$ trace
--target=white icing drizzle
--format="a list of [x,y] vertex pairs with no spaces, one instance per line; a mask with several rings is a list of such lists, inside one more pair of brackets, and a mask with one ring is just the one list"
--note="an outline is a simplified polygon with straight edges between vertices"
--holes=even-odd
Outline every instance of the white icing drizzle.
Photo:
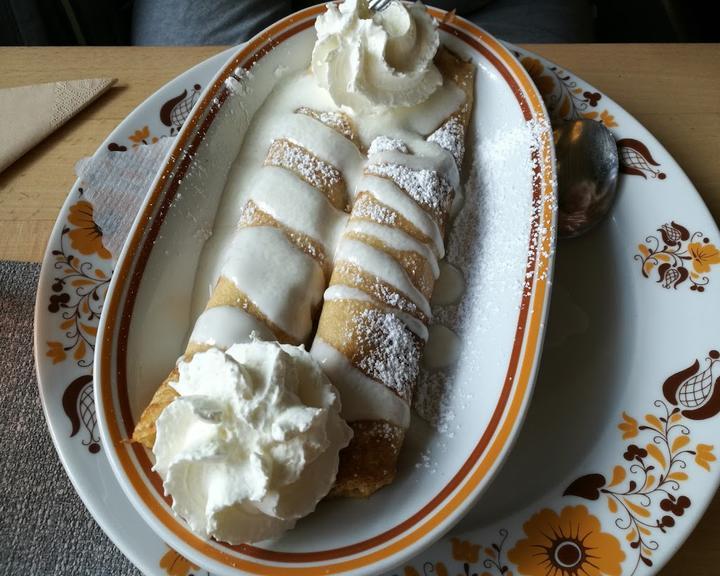
[[[310,106],[315,110],[330,112],[337,109],[327,92],[319,87],[312,76],[304,70],[288,76],[279,82],[254,116],[252,123],[247,132],[240,152],[231,169],[215,223],[215,229],[234,226],[238,221],[243,208],[255,186],[264,163],[269,146],[274,140],[284,138],[303,146],[319,159],[333,166],[342,172],[351,199],[357,182],[361,175],[365,159],[353,142],[335,130],[306,114],[296,113],[299,108]],[[207,256],[213,259],[216,248],[211,248]]]
[[409,428],[410,418],[410,407],[391,390],[382,384],[369,378],[351,364],[344,355],[320,338],[316,337],[312,345],[311,354],[320,364],[326,374],[338,389],[342,403],[341,415],[349,422],[360,420],[385,420],[404,429]]
[[227,258],[221,269],[220,274],[235,284],[260,310],[269,320],[291,336],[301,341],[306,339],[312,328],[313,313],[320,301],[325,282],[322,270],[318,263],[291,243],[282,231],[272,227],[255,226],[239,229],[227,251]]
[[344,261],[354,264],[376,278],[389,284],[410,298],[417,307],[427,316],[431,315],[429,303],[423,294],[413,285],[406,272],[398,262],[389,255],[360,241],[348,238],[343,238],[335,254],[335,261],[340,262]]
[[331,258],[347,221],[347,215],[333,207],[324,195],[291,172],[272,166],[266,166],[259,172],[255,187],[250,191],[248,199],[254,201],[258,207],[269,214],[280,223],[317,241],[323,246],[328,257]]
[[431,299],[432,306],[445,306],[457,302],[462,295],[465,289],[465,282],[462,272],[458,268],[444,260],[439,263],[440,270],[440,274],[435,284],[434,290]]
[[417,253],[425,259],[430,264],[434,278],[438,278],[440,272],[437,258],[427,245],[417,240],[400,229],[366,220],[359,220],[351,218],[345,230],[345,233],[354,232],[378,238],[386,247],[401,251],[409,251]]
[[261,340],[274,341],[275,337],[265,324],[243,310],[232,306],[219,306],[205,310],[197,319],[189,339],[190,342],[197,344],[204,344],[224,349],[230,348],[233,344],[246,342],[250,341],[250,334],[254,332]]
[[464,91],[451,81],[445,81],[429,98],[419,105],[388,110],[387,112],[363,116],[361,121],[356,121],[355,125],[359,132],[363,142],[369,143],[376,137],[380,135],[394,135],[403,130],[418,133],[425,136],[437,129],[450,115],[461,107],[466,97]]
[[[427,246],[398,229],[369,222],[355,221],[347,229],[374,236],[395,249],[416,251],[429,262],[437,278],[439,258],[444,255],[444,242],[437,222],[410,197],[389,179],[363,174],[366,160],[351,140],[309,115],[295,112],[303,106],[310,106],[335,122],[338,108],[310,74],[301,71],[280,81],[255,115],[238,158],[232,168],[216,220],[213,238],[204,255],[195,290],[203,293],[218,274],[230,279],[271,322],[297,340],[306,340],[312,328],[312,314],[319,304],[326,284],[319,264],[291,243],[280,230],[262,225],[234,230],[249,199],[278,222],[321,243],[331,259],[336,247],[335,262],[346,261],[402,292],[429,318],[429,302],[413,285],[404,269],[391,256],[362,242],[340,237],[347,220],[324,196],[291,171],[263,165],[272,141],[283,138],[300,146],[343,174],[350,204],[361,189],[370,192],[375,199],[409,220],[430,242]],[[364,360],[363,370],[384,383],[377,382],[352,365],[341,353],[317,337],[311,351],[340,390],[343,402],[343,415],[349,420],[382,419],[407,429],[410,419],[409,405],[397,395],[410,398],[419,359],[411,344],[415,336],[427,341],[428,327],[411,315],[378,302],[379,309],[360,322],[363,326],[361,337],[370,338],[377,353]],[[435,171],[456,188],[459,180],[454,160],[455,148],[443,146],[442,134],[433,134],[429,143],[424,140],[463,104],[465,96],[460,88],[447,80],[429,99],[419,105],[367,116],[348,115],[363,147],[380,137],[371,150],[375,162],[381,161],[414,170]],[[272,338],[265,326],[244,311],[231,307],[216,307],[201,314],[191,336],[191,341],[224,345],[245,340],[252,331]],[[324,294],[326,299],[374,300],[370,295],[349,286],[333,286]],[[406,353],[390,350],[396,339]]]
[[396,308],[389,309],[384,303],[380,302],[362,290],[354,287],[343,285],[330,285],[324,294],[324,301],[345,300],[352,300],[370,302],[381,307],[394,314],[404,322],[410,330],[426,342],[429,336],[428,330],[424,323],[411,315]]
[[361,181],[359,189],[370,192],[379,202],[386,205],[402,215],[425,235],[433,240],[434,248],[440,259],[444,256],[444,241],[437,224],[421,207],[390,180],[377,176],[366,174]]
[[429,338],[425,347],[422,364],[428,369],[435,370],[445,368],[451,366],[456,363],[460,349],[460,340],[457,334],[449,328],[441,324],[434,324],[429,327]]

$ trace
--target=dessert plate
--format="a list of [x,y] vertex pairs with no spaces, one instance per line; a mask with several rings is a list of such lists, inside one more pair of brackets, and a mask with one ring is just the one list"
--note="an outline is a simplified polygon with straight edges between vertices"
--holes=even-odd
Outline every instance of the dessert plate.
[[[447,531],[487,486],[518,431],[532,388],[548,298],[548,274],[553,251],[554,166],[550,125],[540,96],[524,69],[505,47],[476,27],[458,18],[441,23],[442,41],[454,52],[477,63],[477,106],[473,113],[469,158],[474,161],[464,203],[452,227],[447,245],[448,260],[464,274],[465,291],[456,312],[469,320],[461,329],[451,388],[443,400],[452,419],[445,432],[434,432],[418,418],[413,418],[394,484],[366,499],[336,499],[321,503],[316,511],[276,541],[234,547],[198,537],[172,512],[148,453],[140,445],[127,442],[144,407],[182,350],[189,327],[194,281],[203,244],[215,216],[209,206],[216,206],[251,114],[283,73],[307,70],[315,40],[314,21],[326,8],[318,5],[282,20],[241,48],[220,71],[188,117],[133,226],[110,283],[98,329],[94,371],[99,428],[108,458],[127,496],[149,525],[167,542],[197,564],[221,574],[236,574],[238,570],[255,574],[378,573],[406,560]],[[477,255],[466,268],[460,261],[461,254]],[[503,155],[492,154],[503,145]],[[444,13],[433,13],[441,21]]]
[[[689,535],[714,494],[720,477],[714,449],[720,430],[716,393],[718,332],[707,321],[720,307],[715,249],[720,236],[703,202],[680,168],[652,135],[614,102],[576,76],[526,51],[511,46],[542,90],[547,106],[555,118],[591,115],[609,124],[620,142],[623,161],[620,196],[611,219],[585,238],[560,244],[548,333],[532,406],[513,452],[490,489],[451,534],[389,575],[439,574],[656,574]],[[113,541],[146,575],[207,574],[161,541],[129,503],[111,470],[99,438],[93,394],[92,363],[98,322],[112,270],[113,256],[104,248],[78,184],[71,191],[57,221],[41,270],[35,321],[35,350],[40,391],[48,426],[65,469],[86,506]],[[176,133],[196,99],[235,49],[211,58],[175,79],[138,107],[102,144],[123,154]]]

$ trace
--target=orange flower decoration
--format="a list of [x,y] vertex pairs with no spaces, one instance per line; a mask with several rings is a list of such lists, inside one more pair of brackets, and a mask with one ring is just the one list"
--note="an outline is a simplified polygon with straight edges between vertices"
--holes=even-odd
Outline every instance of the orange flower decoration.
[[717,460],[717,457],[712,453],[713,445],[703,444],[698,444],[696,450],[695,462],[700,466],[704,468],[709,471],[710,469],[710,462],[713,462]]
[[161,568],[163,568],[168,576],[187,576],[193,570],[199,570],[199,566],[194,564],[174,550],[169,548],[168,550],[161,559],[159,564]]
[[478,561],[480,546],[479,544],[473,544],[468,541],[463,541],[457,538],[452,538],[451,542],[452,544],[452,550],[453,558],[458,561],[470,563],[475,563]]
[[588,512],[585,506],[567,506],[559,514],[549,509],[544,509],[530,518],[523,526],[527,538],[520,540],[508,553],[509,560],[516,564],[519,573],[529,576],[619,576],[621,572],[621,564],[625,557],[618,540],[610,534],[602,532],[599,520]]
[[637,436],[638,432],[638,423],[636,419],[630,416],[624,411],[622,415],[623,421],[617,426],[622,432],[622,439],[628,439]]
[[545,96],[552,93],[555,84],[552,77],[544,74],[544,66],[538,59],[530,57],[524,57],[521,61],[522,64],[543,96]]
[[72,247],[84,255],[97,254],[104,259],[111,259],[111,254],[104,246],[102,242],[102,230],[98,227],[93,218],[93,205],[86,201],[80,200],[70,208],[70,214],[67,220],[77,228],[68,231],[68,235]]
[[714,245],[710,243],[693,242],[689,244],[688,249],[690,255],[692,259],[693,269],[699,274],[710,272],[711,265],[720,263],[720,252]]
[[148,138],[150,133],[147,125],[140,129],[135,131],[134,134],[129,136],[130,140],[137,144],[141,143]]
[[48,349],[45,355],[51,358],[54,364],[60,363],[66,359],[66,353],[63,346],[60,342],[54,341],[47,341]]
[[603,124],[608,128],[610,128],[618,126],[617,122],[615,122],[614,116],[609,113],[607,109],[601,112],[600,117]]

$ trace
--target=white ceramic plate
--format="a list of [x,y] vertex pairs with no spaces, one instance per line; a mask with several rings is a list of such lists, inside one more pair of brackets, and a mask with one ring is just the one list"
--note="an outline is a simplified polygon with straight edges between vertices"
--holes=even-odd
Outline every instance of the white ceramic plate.
[[[576,546],[593,545],[592,560],[598,570],[586,566],[586,572],[610,574],[656,574],[693,530],[714,493],[720,478],[713,448],[720,433],[720,419],[709,411],[701,421],[681,414],[669,444],[675,446],[672,474],[681,473],[667,490],[677,500],[684,494],[691,506],[669,506],[655,481],[647,490],[636,458],[665,472],[669,463],[668,448],[647,426],[679,401],[671,386],[665,396],[663,382],[698,361],[698,371],[713,385],[719,368],[709,355],[720,339],[711,322],[720,304],[715,258],[695,258],[681,230],[669,233],[680,242],[667,249],[692,260],[672,260],[659,283],[659,264],[644,277],[640,244],[663,247],[662,226],[674,221],[709,244],[718,245],[720,235],[703,203],[681,169],[651,134],[606,96],[577,77],[529,53],[514,48],[545,91],[546,104],[556,116],[602,113],[622,144],[623,168],[620,198],[609,221],[584,239],[559,244],[549,330],[533,402],[516,446],[494,484],[457,528],[447,537],[392,574],[546,574],[562,560],[566,573],[578,572]],[[93,238],[91,221],[77,185],[71,191],[57,221],[42,268],[36,312],[35,348],[40,390],[50,432],[70,478],[89,510],[120,549],[147,575],[201,573],[156,536],[128,502],[114,476],[99,441],[92,390],[92,352],[99,313],[113,264]],[[160,110],[177,110],[173,120],[179,124],[200,87],[206,87],[233,50],[214,57],[175,79],[137,108],[102,144],[131,155],[134,145],[173,135],[179,126]],[[690,278],[696,260],[708,266],[700,278],[702,293]],[[702,406],[715,406],[712,385],[701,394]],[[83,312],[83,322],[60,327],[76,309]],[[646,446],[653,443],[663,450],[664,467]],[[644,527],[643,546],[632,546],[640,534],[636,527]],[[672,518],[673,527],[655,525],[666,516]],[[636,492],[623,498],[631,480]],[[568,493],[567,488],[580,478],[587,478]],[[58,265],[72,255],[73,266]],[[75,245],[67,236],[77,229]],[[627,450],[633,444],[649,452]],[[552,543],[541,534],[557,534]],[[71,284],[82,277],[86,287]],[[679,376],[681,385],[693,376]],[[525,553],[534,544],[534,557]],[[84,312],[86,303],[96,314]]]
[[[469,160],[479,160],[480,150],[505,142],[504,154],[494,156],[494,166],[479,165],[448,241],[448,259],[462,270],[467,285],[461,302],[454,307],[467,319],[460,335],[461,345],[446,403],[453,415],[452,430],[435,434],[417,417],[409,430],[395,482],[367,500],[341,499],[323,502],[316,511],[279,540],[252,545],[230,546],[197,537],[172,513],[148,454],[142,447],[127,442],[141,412],[184,348],[195,277],[203,242],[202,231],[211,229],[214,213],[249,115],[278,80],[278,66],[290,72],[308,69],[315,37],[314,20],[325,8],[319,5],[287,18],[249,42],[225,65],[190,115],[149,194],[118,261],[99,326],[95,362],[96,399],[101,436],[110,462],[126,494],[151,527],[166,541],[196,563],[220,574],[255,573],[377,573],[408,559],[448,530],[490,481],[519,428],[531,390],[539,352],[547,300],[547,272],[551,262],[554,179],[550,126],[541,98],[523,68],[505,48],[482,31],[461,20],[441,24],[444,42],[458,54],[477,61],[477,102],[471,129],[477,140],[470,148]],[[242,95],[226,97],[225,80],[253,64],[251,76],[244,81]],[[458,259],[473,255],[465,267]]]

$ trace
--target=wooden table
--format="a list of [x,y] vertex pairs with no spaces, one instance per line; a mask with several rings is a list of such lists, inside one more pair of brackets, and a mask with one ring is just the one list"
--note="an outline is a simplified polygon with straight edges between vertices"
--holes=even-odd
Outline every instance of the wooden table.
[[[31,151],[0,175],[0,259],[40,261],[57,214],[75,178],[73,167],[78,159],[92,154],[108,133],[145,98],[168,81],[195,64],[220,51],[220,47],[130,48],[0,48],[0,87],[88,77],[118,77],[120,82],[97,102]],[[539,45],[527,47],[571,70],[618,102],[648,128],[666,147],[687,173],[709,206],[716,220],[720,219],[720,45]],[[691,538],[663,572],[663,576],[716,575],[720,567],[720,497],[718,496]]]

